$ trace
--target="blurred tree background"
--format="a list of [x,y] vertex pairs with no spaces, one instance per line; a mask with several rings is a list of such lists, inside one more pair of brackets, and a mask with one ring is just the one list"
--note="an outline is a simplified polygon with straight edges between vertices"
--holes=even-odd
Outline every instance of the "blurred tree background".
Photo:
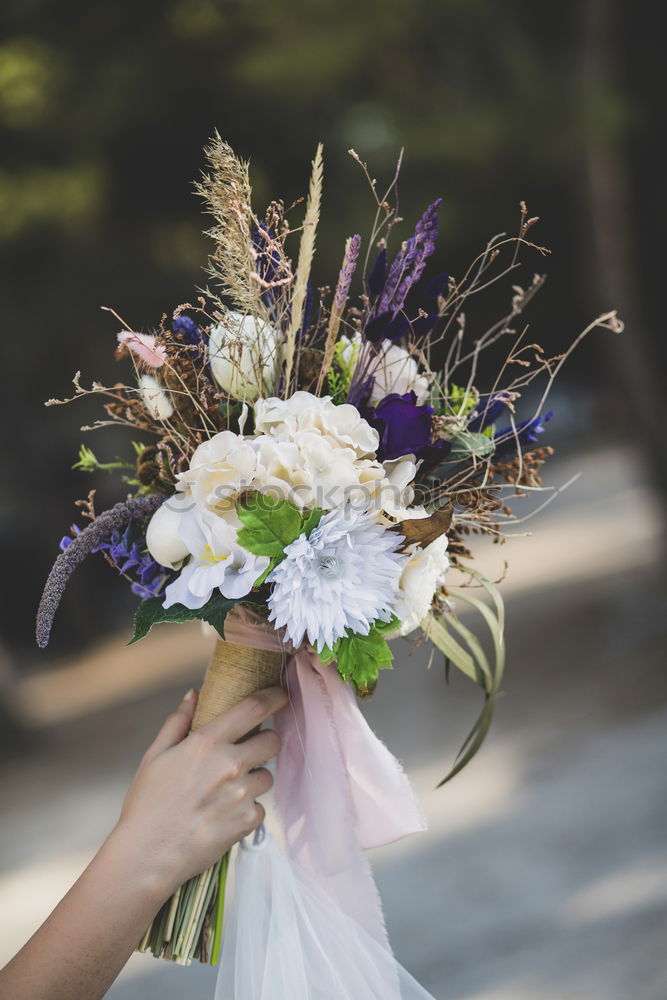
[[[579,353],[564,378],[553,433],[561,426],[581,448],[600,439],[637,439],[662,490],[667,480],[659,389],[661,367],[662,165],[653,144],[661,123],[654,76],[662,58],[662,36],[628,2],[598,0],[547,5],[511,0],[161,0],[143,4],[126,0],[4,0],[0,14],[0,288],[5,412],[0,527],[5,581],[1,633],[19,662],[34,662],[33,613],[58,541],[76,515],[71,501],[85,494],[92,483],[71,469],[81,438],[78,428],[95,414],[89,401],[44,411],[42,400],[69,395],[71,375],[113,380],[116,321],[98,307],[112,305],[136,329],[149,329],[164,312],[193,297],[207,253],[201,208],[190,186],[202,167],[201,149],[215,126],[240,154],[251,158],[256,209],[275,196],[290,202],[304,191],[316,142],[325,142],[326,185],[317,270],[321,282],[333,280],[345,235],[369,228],[373,209],[363,175],[346,151],[355,148],[381,183],[389,180],[401,146],[407,150],[400,188],[405,230],[428,201],[443,196],[440,266],[458,276],[491,234],[515,230],[520,198],[542,219],[533,237],[554,251],[548,260],[532,255],[517,280],[527,282],[534,270],[547,269],[550,280],[529,315],[533,337],[555,352],[598,313],[617,307],[629,326],[623,338],[597,332]],[[125,625],[130,596],[100,560],[74,579],[54,634],[54,655],[80,644],[100,630]],[[102,431],[94,445],[111,456],[125,444],[118,432]],[[100,507],[119,498],[97,481]]]

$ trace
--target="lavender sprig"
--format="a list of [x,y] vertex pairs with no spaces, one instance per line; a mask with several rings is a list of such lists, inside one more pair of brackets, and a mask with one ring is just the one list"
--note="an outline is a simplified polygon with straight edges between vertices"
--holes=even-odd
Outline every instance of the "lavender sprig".
[[413,235],[405,243],[392,263],[376,313],[380,315],[391,310],[395,315],[403,306],[409,291],[422,275],[428,257],[434,252],[438,233],[438,212],[442,199],[436,199],[424,212],[417,224]]
[[358,233],[347,240],[343,259],[334,295],[323,354],[322,366],[316,389],[318,395],[320,392],[325,378],[333,362],[335,347],[341,321],[358,260],[361,243],[361,237]]
[[341,267],[335,292],[333,306],[333,312],[341,313],[348,297],[351,284],[357,265],[361,244],[361,236],[357,234],[349,239],[347,245],[343,261]]
[[69,578],[80,563],[97,548],[106,541],[113,532],[123,530],[130,522],[140,520],[154,513],[166,498],[158,493],[147,497],[131,498],[98,515],[93,522],[77,535],[67,547],[57,558],[50,572],[45,585],[37,614],[36,635],[38,646],[44,649],[48,644],[55,615]]

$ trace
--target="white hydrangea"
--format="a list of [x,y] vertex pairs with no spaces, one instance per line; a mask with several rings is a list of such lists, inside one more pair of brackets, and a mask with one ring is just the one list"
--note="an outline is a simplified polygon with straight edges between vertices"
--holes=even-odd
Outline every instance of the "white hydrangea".
[[286,547],[284,558],[266,579],[274,585],[269,600],[269,619],[278,628],[285,628],[286,635],[296,648],[306,640],[320,650],[326,646],[330,647],[349,630],[366,636],[373,621],[389,622],[397,599],[400,576],[408,557],[396,551],[403,540],[402,536],[388,530],[370,515],[343,508],[327,513],[308,537],[302,535]]
[[254,482],[257,471],[257,454],[252,442],[228,430],[218,433],[195,449],[188,471],[178,474],[177,489],[190,495],[196,502],[221,513],[233,506],[238,493],[250,488]]
[[[224,517],[234,513],[239,496],[245,491],[253,490],[287,499],[301,509],[321,508],[329,511],[349,504],[358,510],[382,511],[398,520],[405,516],[413,498],[411,484],[417,472],[412,455],[383,464],[374,458],[379,436],[351,405],[336,406],[328,397],[320,399],[307,392],[298,392],[287,401],[273,398],[258,400],[255,409],[256,437],[245,437],[228,430],[222,431],[197,447],[188,469],[177,476],[177,494]],[[166,538],[169,528],[165,515],[164,525],[155,525],[155,537],[159,526],[167,565],[177,561],[180,543],[175,543],[172,551]]]
[[[412,498],[406,484],[414,478],[416,467],[410,456],[400,461],[404,482],[400,486],[387,475],[387,468],[375,459],[379,436],[353,405],[335,405],[329,396],[320,398],[301,390],[287,400],[272,398],[257,401],[255,408],[255,426],[260,435],[254,444],[261,456],[254,488],[278,493],[301,507],[317,506],[330,510],[348,503],[358,509],[400,513]],[[290,467],[282,460],[285,455],[290,455]],[[397,463],[387,463],[393,474]]]
[[297,441],[303,432],[312,431],[327,436],[338,445],[352,449],[358,457],[374,457],[379,445],[379,435],[351,404],[334,404],[330,396],[318,397],[306,391],[298,391],[286,400],[277,398],[259,399],[255,405],[255,427],[257,432],[267,434],[279,440]]

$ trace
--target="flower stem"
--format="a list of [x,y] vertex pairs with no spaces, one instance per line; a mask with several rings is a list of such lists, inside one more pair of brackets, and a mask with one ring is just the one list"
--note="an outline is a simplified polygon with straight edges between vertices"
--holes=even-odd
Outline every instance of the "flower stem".
[[229,852],[223,856],[220,865],[218,891],[216,903],[215,916],[214,935],[210,961],[211,965],[217,965],[219,961],[221,946],[222,929],[224,910],[226,886],[229,861]]

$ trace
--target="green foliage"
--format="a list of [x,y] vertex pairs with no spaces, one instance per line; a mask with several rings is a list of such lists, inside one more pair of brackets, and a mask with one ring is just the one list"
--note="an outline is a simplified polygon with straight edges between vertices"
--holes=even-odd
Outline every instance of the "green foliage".
[[447,389],[447,412],[454,414],[467,416],[474,410],[478,399],[477,395],[471,391],[452,383],[450,383]]
[[313,508],[308,514],[302,522],[302,532],[308,537],[310,537],[311,532],[317,527],[325,511],[319,508]]
[[450,590],[450,594],[468,604],[478,612],[487,626],[492,641],[493,657],[490,661],[476,635],[451,614],[439,619],[429,614],[421,624],[424,633],[444,655],[446,660],[480,686],[484,693],[484,705],[476,721],[459,751],[452,768],[439,784],[439,787],[460,772],[475,755],[483,743],[491,723],[496,699],[503,677],[505,661],[504,624],[504,605],[497,588],[476,571],[468,570],[491,599],[493,607],[471,594],[469,588]]
[[238,533],[238,543],[248,551],[256,555],[280,558],[283,554],[285,547],[301,535],[303,520],[301,514],[297,507],[288,500],[275,498],[265,494],[251,493],[238,505],[237,512],[244,526]]
[[[135,470],[135,463],[126,461],[118,457],[114,461],[105,463],[99,461],[92,450],[82,443],[79,450],[77,462],[72,467],[73,470],[79,470],[90,473],[100,471]],[[144,450],[145,446],[132,442],[136,454],[138,455]]]
[[128,644],[133,644],[147,635],[153,625],[166,622],[181,623],[197,619],[202,620],[214,627],[220,636],[224,639],[224,623],[228,612],[240,601],[226,598],[217,592],[201,609],[190,609],[181,604],[176,604],[167,609],[162,606],[163,598],[159,597],[149,598],[141,602],[137,609],[134,619],[134,635]]
[[236,599],[230,599],[224,597],[217,591],[210,599],[204,607],[199,610],[196,617],[212,626],[217,631],[221,638],[224,638],[224,625],[227,615],[237,603],[244,603]]
[[393,654],[384,636],[395,629],[398,619],[394,615],[388,623],[377,621],[372,624],[368,635],[350,633],[336,642],[332,648],[325,647],[319,654],[323,662],[329,663],[336,659],[338,672],[342,679],[353,684],[357,694],[363,697],[371,695],[376,688],[379,671],[383,669],[391,669],[393,660]]
[[[251,493],[238,505],[237,512],[244,526],[238,533],[238,543],[254,555],[269,556],[275,562],[280,560],[284,553],[285,547],[305,533],[308,537],[325,512],[317,508],[312,510],[305,516],[288,500],[275,498],[265,494]],[[269,569],[257,583],[262,581]]]
[[331,396],[332,400],[335,404],[340,404],[346,401],[349,385],[349,381],[339,367],[334,364],[327,374],[327,393]]
[[493,452],[494,448],[493,440],[485,433],[461,431],[451,439],[452,449],[446,461],[453,462],[468,460],[472,458],[480,460]]

